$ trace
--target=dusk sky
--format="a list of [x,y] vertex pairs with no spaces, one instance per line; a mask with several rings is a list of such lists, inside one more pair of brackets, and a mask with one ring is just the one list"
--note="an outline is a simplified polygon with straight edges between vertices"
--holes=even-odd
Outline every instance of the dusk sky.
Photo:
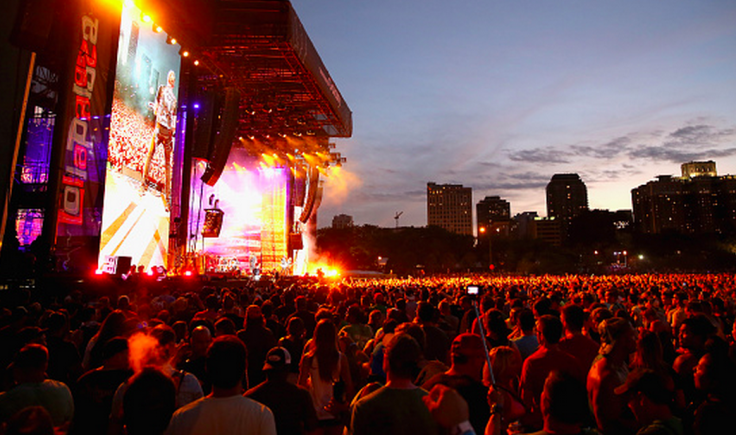
[[348,163],[325,181],[325,196],[319,212],[319,227],[329,226],[335,213],[352,215],[357,225],[395,226],[395,212],[403,211],[399,225],[426,226],[426,182],[462,184],[473,189],[473,206],[486,196],[498,195],[510,202],[512,215],[530,210],[546,216],[544,188],[554,173],[578,172],[587,186],[590,208],[631,209],[631,189],[664,174],[680,175],[680,164],[691,160],[715,160],[719,175],[736,174],[736,0],[610,0],[606,1],[530,0],[463,0],[451,2],[434,0],[291,0],[331,76],[353,112],[354,129],[352,138],[333,140]]

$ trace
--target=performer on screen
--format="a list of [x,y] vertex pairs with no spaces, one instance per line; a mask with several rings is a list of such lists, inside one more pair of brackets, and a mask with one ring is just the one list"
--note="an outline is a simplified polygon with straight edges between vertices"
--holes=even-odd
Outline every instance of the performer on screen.
[[175,87],[176,75],[173,70],[168,73],[167,84],[159,86],[155,101],[149,104],[155,115],[155,129],[151,140],[150,147],[144,167],[142,177],[142,186],[146,186],[151,163],[153,156],[158,145],[163,146],[164,156],[165,184],[163,188],[167,210],[169,206],[171,185],[171,156],[173,148],[173,141],[176,125],[176,120],[177,98],[175,92]]

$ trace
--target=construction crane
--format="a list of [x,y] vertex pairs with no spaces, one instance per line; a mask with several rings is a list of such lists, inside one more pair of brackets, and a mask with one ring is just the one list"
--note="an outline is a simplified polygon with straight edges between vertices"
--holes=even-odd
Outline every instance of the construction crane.
[[396,228],[400,227],[399,226],[399,219],[400,217],[403,213],[403,211],[399,211],[401,212],[396,212],[394,218],[396,222]]

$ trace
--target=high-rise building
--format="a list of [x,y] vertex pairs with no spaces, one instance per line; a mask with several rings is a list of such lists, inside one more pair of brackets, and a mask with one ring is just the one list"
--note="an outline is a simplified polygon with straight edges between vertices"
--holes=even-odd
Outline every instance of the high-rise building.
[[437,226],[452,232],[465,235],[472,235],[472,188],[454,184],[438,184],[429,182],[427,185],[427,206],[428,226]]
[[534,222],[535,232],[535,238],[555,246],[560,246],[563,239],[562,228],[559,220],[547,217],[549,218],[536,218]]
[[699,162],[693,161],[692,162],[684,163],[681,166],[682,178],[695,178],[700,176],[717,177],[716,165],[714,161]]
[[567,237],[570,224],[574,218],[588,210],[588,202],[587,189],[584,183],[581,179],[578,174],[571,173],[569,174],[554,174],[546,188],[547,210],[547,214],[549,218],[553,218],[559,221],[563,235],[563,239]]
[[684,234],[736,233],[736,176],[718,176],[715,167],[715,162],[690,162],[682,165],[682,177],[675,177],[667,175],[658,176],[656,180],[651,181],[632,190],[632,198],[635,227],[638,232],[657,234],[670,231]]
[[489,234],[493,231],[507,235],[510,227],[509,224],[511,219],[510,212],[510,206],[509,202],[497,196],[487,196],[476,204],[477,231],[478,237],[482,237],[483,233]]
[[516,215],[513,219],[516,224],[514,233],[518,239],[537,239],[554,246],[558,246],[562,244],[562,239],[560,221],[554,218],[547,218],[539,217],[536,211],[528,211]]
[[353,217],[349,215],[341,214],[333,216],[332,223],[332,228],[336,229],[340,229],[349,228],[354,226]]
[[526,211],[516,215],[513,219],[516,223],[515,228],[515,235],[517,239],[532,239],[536,238],[536,228],[534,222],[538,217],[538,213],[535,211]]

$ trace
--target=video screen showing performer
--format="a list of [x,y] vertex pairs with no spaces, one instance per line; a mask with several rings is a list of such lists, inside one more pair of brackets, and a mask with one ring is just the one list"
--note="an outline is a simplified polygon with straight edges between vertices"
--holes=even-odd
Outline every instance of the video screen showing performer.
[[168,72],[166,85],[159,86],[156,96],[156,100],[149,104],[155,115],[155,126],[146,160],[144,166],[141,182],[143,187],[147,188],[149,184],[149,176],[152,160],[157,147],[161,147],[164,153],[163,166],[164,164],[165,179],[163,192],[167,210],[170,203],[171,193],[171,160],[174,140],[174,136],[176,129],[176,118],[177,98],[175,92],[176,74],[173,70]]
[[101,235],[99,265],[103,265],[109,257],[130,256],[133,264],[149,269],[162,266],[168,268],[168,244],[173,185],[173,164],[182,140],[177,133],[178,92],[180,64],[179,45],[171,44],[172,39],[151,22],[144,22],[145,16],[133,3],[125,1],[121,21],[111,118]]

